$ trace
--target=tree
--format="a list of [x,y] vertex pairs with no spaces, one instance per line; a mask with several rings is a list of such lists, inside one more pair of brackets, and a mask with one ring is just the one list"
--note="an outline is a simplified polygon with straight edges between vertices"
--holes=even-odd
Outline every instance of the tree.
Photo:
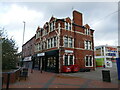
[[[17,52],[18,48],[15,46],[15,42],[12,38],[10,39],[6,37],[3,38],[2,36],[2,70],[7,70],[11,69],[16,68],[17,56]],[[0,35],[3,36],[4,36],[4,33],[1,33]]]

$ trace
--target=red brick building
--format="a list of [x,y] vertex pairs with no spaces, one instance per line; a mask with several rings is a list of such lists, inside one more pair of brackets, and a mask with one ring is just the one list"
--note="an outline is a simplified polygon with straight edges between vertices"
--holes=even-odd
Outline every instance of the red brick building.
[[64,66],[72,65],[76,64],[79,65],[79,68],[87,68],[94,69],[94,48],[94,38],[93,33],[94,35],[94,30],[92,30],[88,24],[84,25],[83,26],[83,22],[82,13],[81,13],[77,11],[73,11],[73,17],[72,21],[69,17],[62,19],[58,19],[54,17],[51,17],[50,21],[45,23],[43,27],[43,28],[38,27],[36,32],[35,45],[35,51],[36,57],[34,61],[34,67],[38,67],[40,69],[41,66],[43,70],[45,70],[59,72],[61,72],[61,68]]
[[32,67],[32,60],[35,54],[35,45],[34,47],[35,43],[35,37],[34,35],[31,39],[24,44],[23,43],[22,50],[22,55],[23,65],[26,67]]

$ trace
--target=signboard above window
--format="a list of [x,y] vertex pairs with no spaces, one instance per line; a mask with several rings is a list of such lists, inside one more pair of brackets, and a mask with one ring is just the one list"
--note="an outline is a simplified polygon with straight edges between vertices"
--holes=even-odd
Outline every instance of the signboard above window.
[[73,51],[71,50],[65,50],[65,53],[73,53]]
[[45,53],[40,53],[38,54],[36,55],[38,56],[45,56]]

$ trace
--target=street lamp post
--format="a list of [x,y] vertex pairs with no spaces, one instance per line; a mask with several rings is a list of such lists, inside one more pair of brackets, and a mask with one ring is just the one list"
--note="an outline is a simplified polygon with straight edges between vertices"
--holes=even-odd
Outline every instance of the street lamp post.
[[[23,32],[23,36],[22,47],[24,43],[24,39],[25,31],[25,21],[23,21],[24,25]],[[22,57],[21,68],[23,65],[23,49],[22,52]]]
[[23,21],[24,25],[23,33],[23,37],[22,46],[24,44],[24,40],[25,30],[25,21]]

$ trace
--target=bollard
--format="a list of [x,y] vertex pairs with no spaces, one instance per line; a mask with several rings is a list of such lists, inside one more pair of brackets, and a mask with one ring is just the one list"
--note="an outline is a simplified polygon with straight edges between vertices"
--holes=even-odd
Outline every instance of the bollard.
[[6,89],[9,89],[10,77],[10,73],[8,73],[7,80]]

